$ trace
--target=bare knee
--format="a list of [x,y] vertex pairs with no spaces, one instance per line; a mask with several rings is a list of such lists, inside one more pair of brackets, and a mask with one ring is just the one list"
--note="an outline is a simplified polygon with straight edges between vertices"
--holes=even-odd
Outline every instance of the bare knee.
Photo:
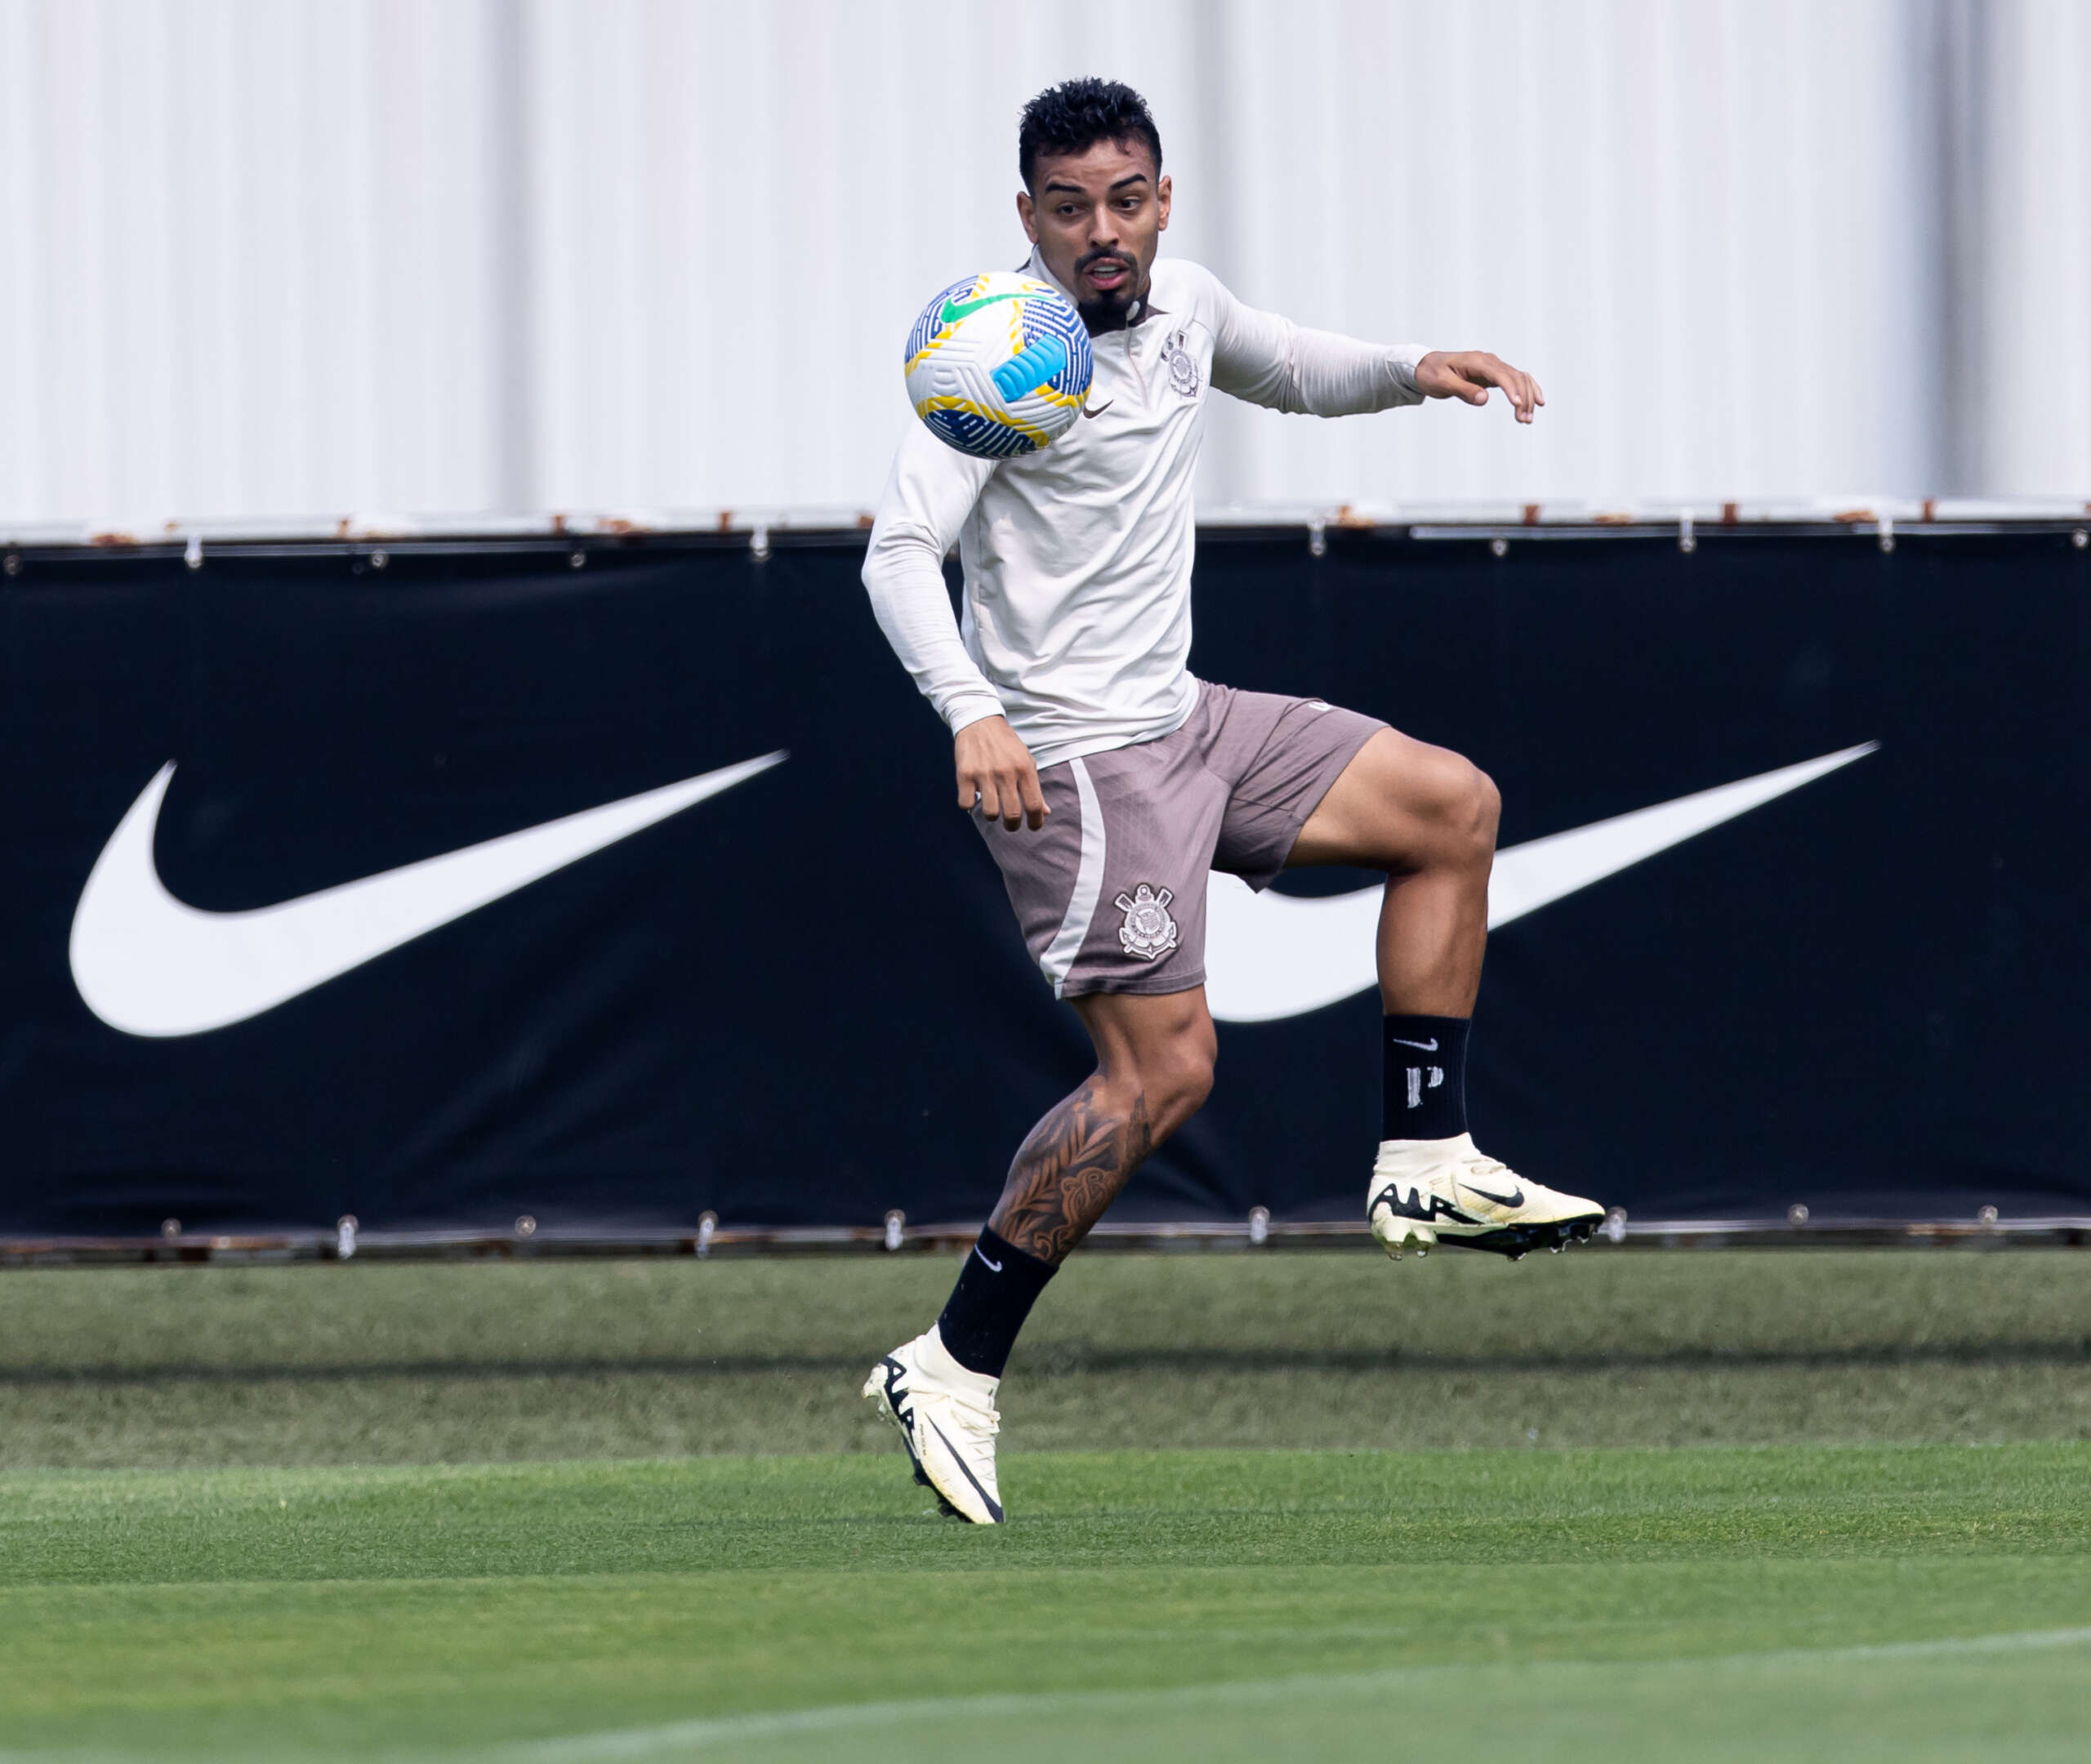
[[1197,1111],[1210,1094],[1217,1049],[1216,1033],[1201,990],[1162,995],[1090,995],[1075,1001],[1097,1050],[1099,1067],[1095,1081],[1111,1111],[1122,1120],[1143,1121],[1148,1145],[1159,1144]]
[[1500,819],[1500,794],[1491,777],[1462,756],[1449,755],[1435,785],[1430,820],[1434,823],[1436,855],[1441,863],[1460,867],[1486,866],[1492,858]]
[[1122,1093],[1129,1114],[1135,1111],[1145,1119],[1152,1144],[1159,1144],[1196,1113],[1211,1093],[1216,1055],[1216,1036],[1209,1019],[1140,1049],[1135,1056],[1106,1076],[1112,1089]]
[[1170,1044],[1157,1077],[1162,1110],[1170,1133],[1196,1113],[1207,1099],[1213,1087],[1216,1052],[1216,1036],[1209,1020],[1200,1029],[1189,1031]]
[[1499,789],[1490,775],[1469,764],[1471,774],[1469,808],[1471,840],[1482,856],[1493,856],[1500,822],[1501,800]]

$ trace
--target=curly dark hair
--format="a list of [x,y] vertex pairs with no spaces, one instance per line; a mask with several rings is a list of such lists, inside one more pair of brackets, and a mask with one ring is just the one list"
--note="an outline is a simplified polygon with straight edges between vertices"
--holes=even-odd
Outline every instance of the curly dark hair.
[[1099,141],[1144,142],[1152,154],[1158,179],[1162,158],[1159,134],[1145,100],[1137,91],[1119,82],[1087,78],[1063,82],[1038,94],[1024,106],[1020,120],[1019,145],[1020,175],[1027,189],[1034,189],[1035,165],[1041,154],[1059,155],[1079,154]]

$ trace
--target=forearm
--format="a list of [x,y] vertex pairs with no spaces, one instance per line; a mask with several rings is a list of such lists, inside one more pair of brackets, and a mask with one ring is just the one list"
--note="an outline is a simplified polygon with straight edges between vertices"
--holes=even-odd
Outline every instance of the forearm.
[[1236,305],[1228,314],[1215,350],[1215,387],[1251,403],[1288,412],[1333,416],[1364,413],[1420,402],[1424,395],[1416,382],[1416,367],[1427,352],[1420,345],[1372,345],[1337,334],[1299,327],[1282,317]]
[[1360,414],[1421,403],[1424,395],[1416,385],[1415,367],[1427,351],[1422,345],[1371,344],[1330,332],[1296,327],[1292,332],[1286,382],[1287,398],[1278,408],[1322,416]]
[[881,629],[918,687],[953,733],[1002,710],[999,698],[965,648],[943,580],[943,559],[958,539],[991,466],[957,455],[915,425],[903,438],[870,539],[862,577]]
[[999,697],[965,648],[943,580],[940,558],[930,542],[903,532],[881,532],[867,555],[863,578],[880,628],[916,685],[952,732],[1003,711]]

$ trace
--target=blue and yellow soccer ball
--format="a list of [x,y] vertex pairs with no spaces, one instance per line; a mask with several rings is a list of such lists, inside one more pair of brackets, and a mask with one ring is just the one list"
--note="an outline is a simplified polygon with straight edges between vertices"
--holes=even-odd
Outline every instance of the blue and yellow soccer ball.
[[999,460],[1029,454],[1048,446],[1075,421],[1086,398],[1094,368],[1089,334],[1073,305],[1051,285],[1015,273],[990,272],[955,283],[929,302],[908,337],[905,370],[908,394],[919,416],[938,438],[962,452]]

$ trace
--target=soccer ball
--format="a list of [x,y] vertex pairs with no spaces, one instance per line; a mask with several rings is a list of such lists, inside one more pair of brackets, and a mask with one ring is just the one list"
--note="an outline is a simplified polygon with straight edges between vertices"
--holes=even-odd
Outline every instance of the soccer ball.
[[926,306],[909,336],[904,363],[907,391],[917,414],[938,437],[961,452],[998,460],[1028,454],[1047,447],[1077,420],[1090,387],[1094,364],[1088,332],[1074,306],[1051,285],[1015,273],[991,272],[963,280],[939,292]]

